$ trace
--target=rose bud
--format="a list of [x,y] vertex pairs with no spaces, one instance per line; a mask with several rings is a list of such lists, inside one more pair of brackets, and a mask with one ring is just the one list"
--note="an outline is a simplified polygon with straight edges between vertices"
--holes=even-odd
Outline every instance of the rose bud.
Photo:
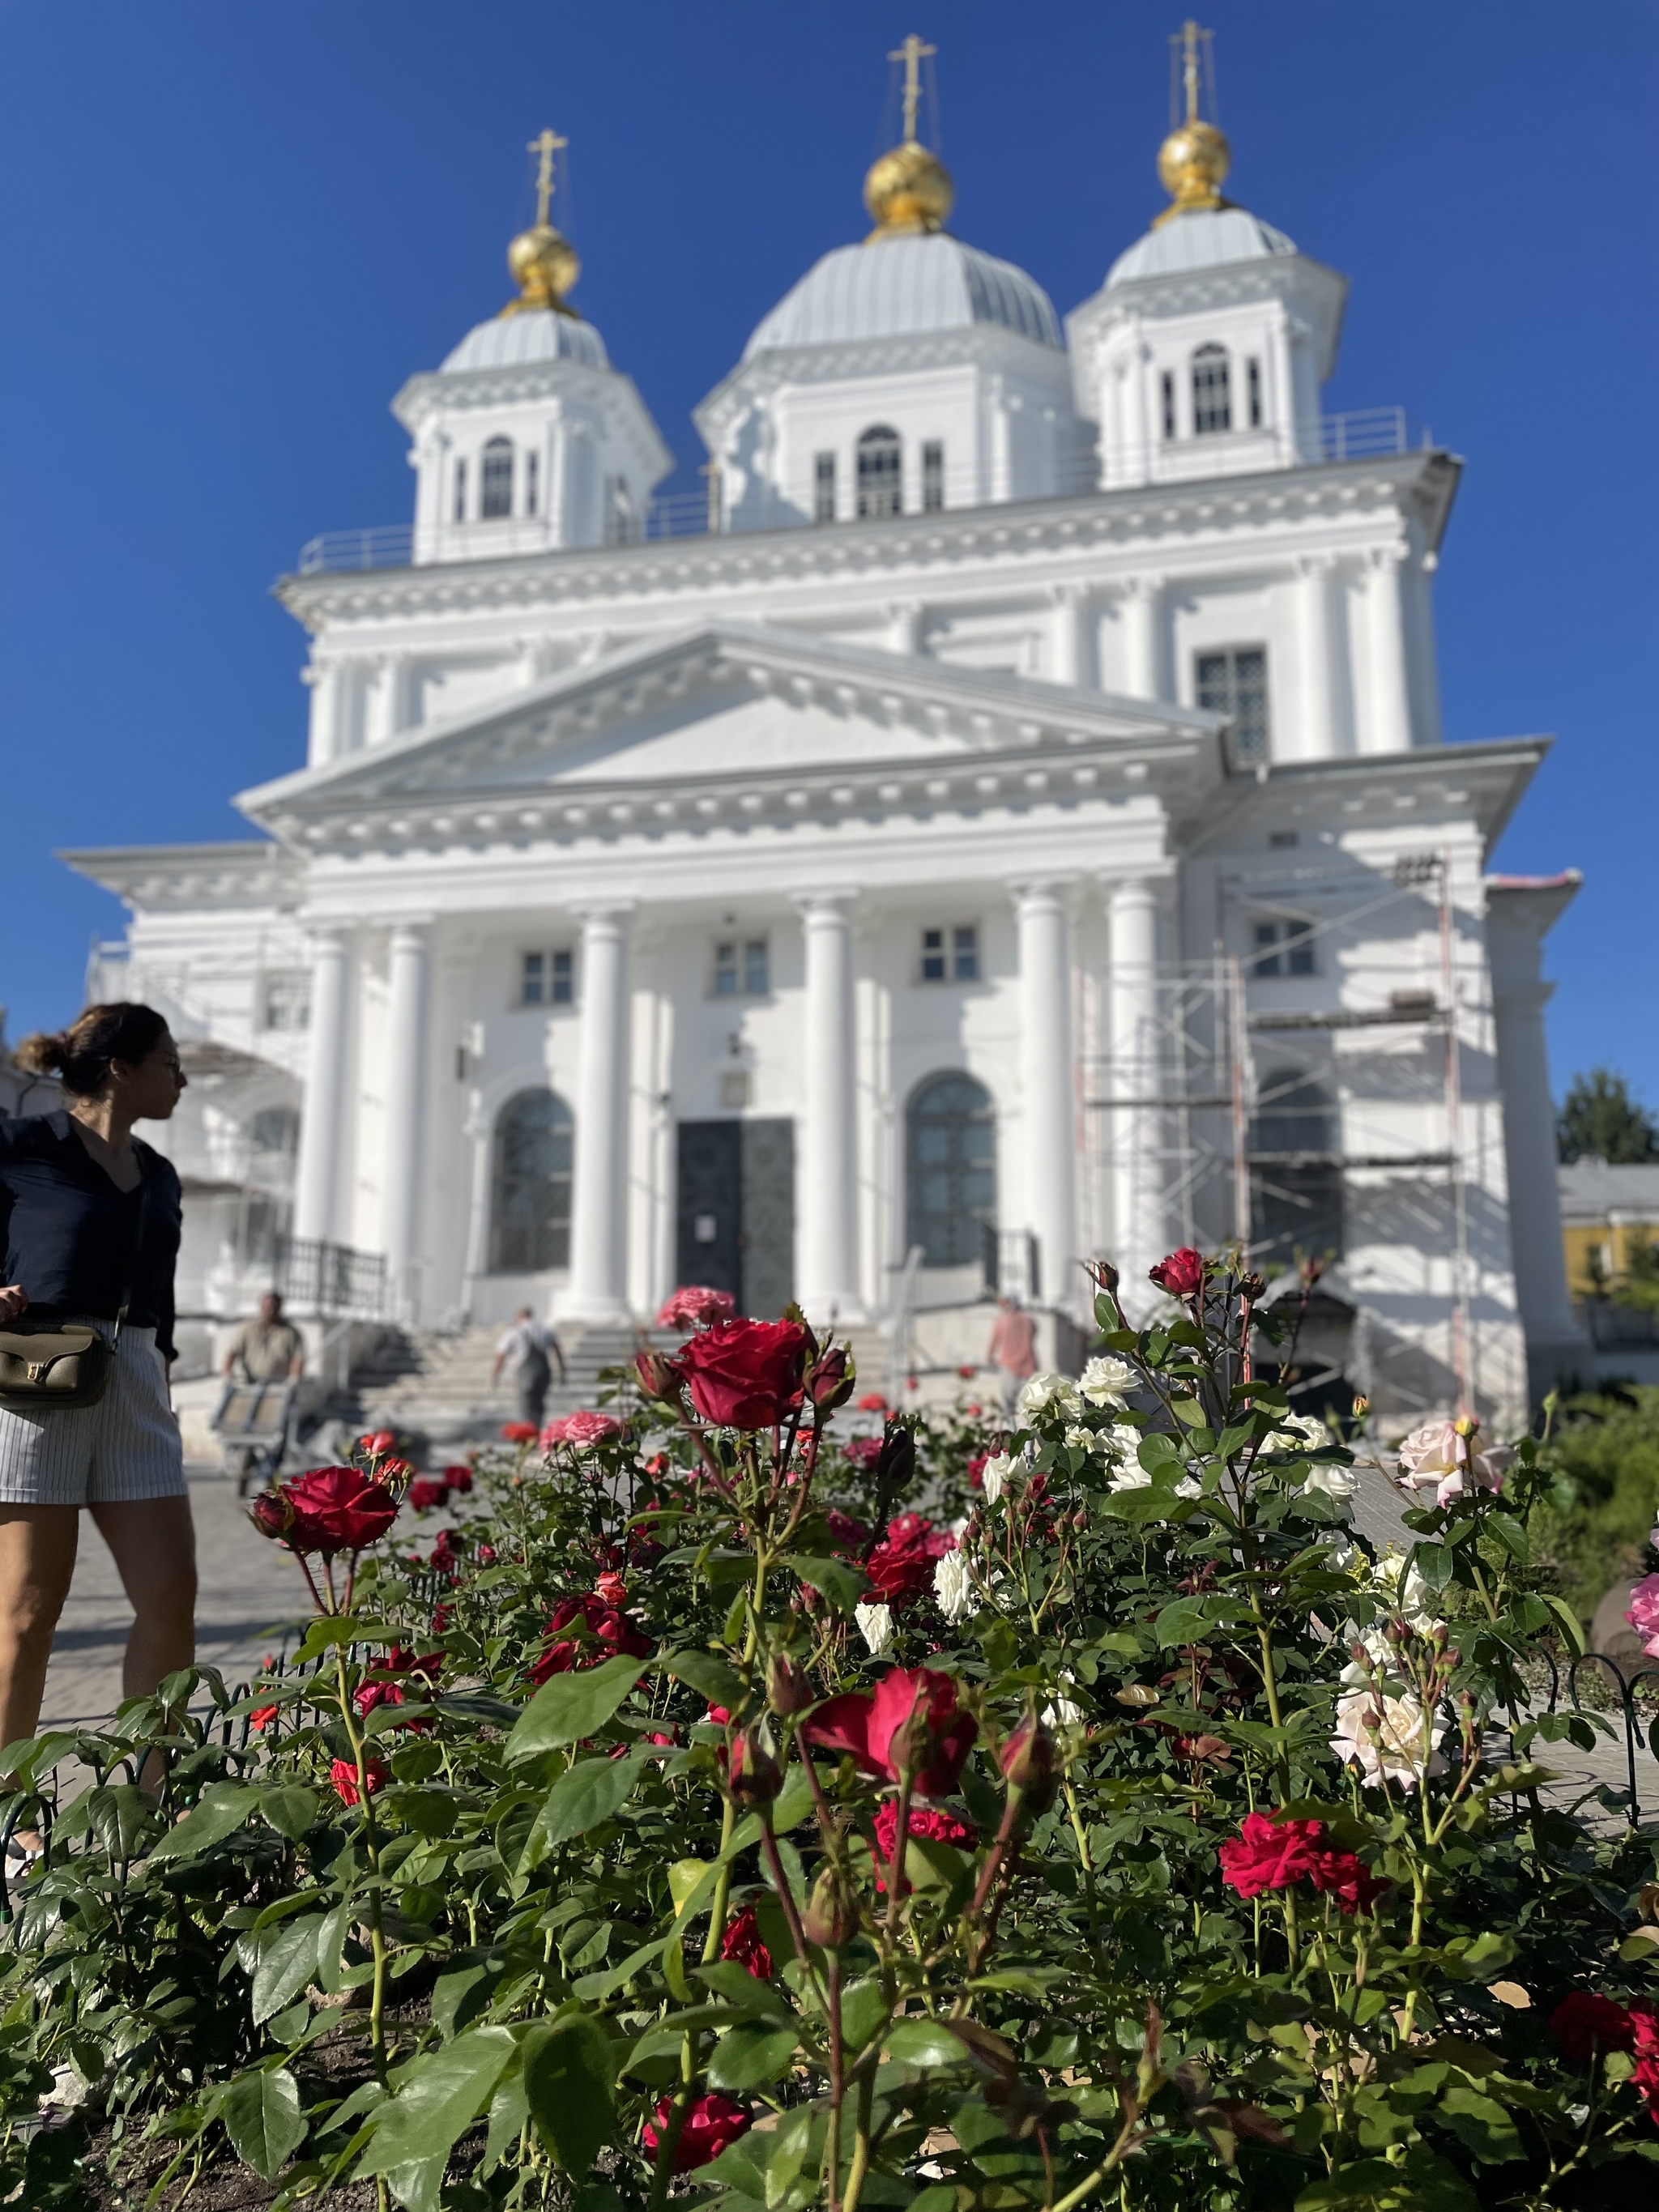
[[1119,1269],[1108,1260],[1100,1259],[1092,1262],[1089,1270],[1099,1290],[1109,1296],[1115,1296],[1119,1287],[1121,1277]]
[[772,1803],[782,1787],[782,1771],[777,1760],[769,1729],[759,1725],[739,1730],[732,1744],[728,1778],[729,1792],[736,1804],[757,1807]]
[[896,1423],[887,1429],[875,1464],[878,1482],[890,1492],[902,1493],[908,1486],[915,1474],[916,1453],[914,1434],[908,1427]]
[[373,1458],[393,1451],[397,1442],[395,1433],[387,1429],[365,1434],[360,1440],[360,1448]]
[[856,1896],[838,1870],[828,1865],[819,1874],[802,1914],[802,1930],[810,1943],[832,1949],[847,1942],[858,1931],[859,1912]]
[[1000,1768],[1011,1790],[1018,1792],[1028,1809],[1040,1814],[1052,1802],[1059,1786],[1053,1739],[1046,1727],[1029,1715],[1004,1741],[1000,1755]]
[[766,1701],[771,1711],[781,1717],[792,1716],[817,1702],[818,1693],[807,1675],[786,1653],[774,1653],[768,1663],[766,1680]]
[[1266,1280],[1260,1274],[1251,1272],[1241,1276],[1238,1287],[1241,1298],[1253,1305],[1259,1303],[1266,1294],[1268,1286]]
[[824,1350],[807,1371],[805,1388],[819,1422],[826,1419],[848,1400],[855,1386],[857,1372],[848,1346],[841,1344]]
[[659,1402],[677,1403],[679,1396],[680,1377],[674,1363],[660,1352],[647,1348],[636,1352],[635,1364],[640,1385],[647,1398]]
[[268,1492],[255,1497],[248,1509],[249,1517],[259,1532],[270,1539],[281,1539],[294,1520],[294,1510],[289,1501],[278,1492]]

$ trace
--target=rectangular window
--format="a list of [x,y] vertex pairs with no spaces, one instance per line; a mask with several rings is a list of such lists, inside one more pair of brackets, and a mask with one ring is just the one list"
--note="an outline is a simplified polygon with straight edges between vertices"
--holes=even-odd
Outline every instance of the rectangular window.
[[1251,973],[1259,978],[1310,977],[1316,972],[1312,923],[1302,918],[1255,921],[1251,927],[1252,956],[1250,964]]
[[945,505],[945,457],[943,441],[925,441],[921,449],[922,481],[922,507],[925,512],[943,511]]
[[547,951],[529,951],[521,955],[520,977],[520,1004],[526,1006],[574,1004],[574,953],[567,948]]
[[836,520],[836,464],[834,451],[817,453],[814,462],[814,521],[819,524],[830,523]]
[[1250,428],[1260,428],[1263,421],[1261,362],[1253,356],[1248,361],[1247,378],[1249,416]]
[[308,1028],[310,1007],[310,985],[308,974],[302,972],[267,975],[264,982],[261,1022],[264,1029],[270,1031],[299,1031]]
[[766,996],[769,990],[769,954],[768,939],[763,938],[720,940],[714,945],[713,989],[715,996]]
[[528,516],[534,517],[538,514],[539,473],[539,453],[532,450],[526,456],[526,512]]
[[1194,692],[1198,706],[1229,717],[1231,722],[1231,749],[1235,765],[1264,764],[1270,757],[1270,730],[1265,647],[1243,646],[1197,653],[1194,663]]
[[1165,440],[1172,440],[1176,436],[1175,383],[1173,372],[1164,371],[1161,379],[1163,434]]
[[550,1002],[556,1005],[571,1005],[574,1001],[574,954],[569,949],[560,949],[551,952],[550,971]]
[[944,981],[946,977],[945,933],[940,928],[927,928],[921,934],[921,979],[925,982]]
[[763,938],[745,940],[743,950],[744,970],[744,988],[745,995],[765,996],[769,989],[768,941]]
[[920,979],[924,982],[973,981],[979,980],[980,969],[976,924],[923,928],[921,941]]
[[466,520],[466,463],[465,459],[458,459],[454,469],[453,519],[457,524]]

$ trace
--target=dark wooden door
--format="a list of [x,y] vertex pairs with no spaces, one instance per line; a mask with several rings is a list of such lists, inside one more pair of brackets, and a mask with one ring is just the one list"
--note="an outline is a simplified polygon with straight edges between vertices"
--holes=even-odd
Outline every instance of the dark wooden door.
[[784,1118],[746,1121],[741,1124],[742,1217],[741,1302],[744,1311],[757,1319],[777,1319],[793,1297],[794,1166],[793,1121]]
[[789,1119],[727,1120],[679,1123],[677,1216],[677,1278],[683,1284],[699,1284],[731,1291],[741,1312],[759,1319],[775,1319],[792,1298],[794,1222],[793,1126]]

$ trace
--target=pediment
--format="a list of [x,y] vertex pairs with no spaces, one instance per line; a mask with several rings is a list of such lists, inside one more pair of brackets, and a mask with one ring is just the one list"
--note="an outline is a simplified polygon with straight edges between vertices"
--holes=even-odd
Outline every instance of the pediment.
[[264,785],[239,797],[243,812],[278,831],[318,817],[447,805],[697,789],[945,768],[974,757],[1026,753],[1048,748],[1170,748],[1182,754],[1214,744],[1215,718],[1200,713],[940,664],[930,657],[869,651],[759,627],[721,623],[638,645],[365,753]]

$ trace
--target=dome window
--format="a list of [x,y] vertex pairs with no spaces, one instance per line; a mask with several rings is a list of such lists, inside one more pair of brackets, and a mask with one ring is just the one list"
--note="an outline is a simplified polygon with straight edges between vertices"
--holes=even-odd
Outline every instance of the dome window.
[[836,518],[836,458],[834,451],[821,451],[816,453],[814,460],[814,521],[818,524],[833,523]]
[[945,449],[942,441],[930,441],[923,443],[921,450],[922,483],[922,506],[924,512],[939,512],[945,507]]
[[872,426],[861,434],[857,443],[857,512],[860,520],[883,519],[896,516],[902,512],[902,445],[897,433],[888,426]]
[[484,520],[510,518],[513,507],[514,453],[512,441],[503,436],[489,440],[482,451],[481,517]]
[[465,459],[460,457],[454,464],[453,485],[453,519],[456,524],[465,522],[466,517],[467,468]]
[[1226,349],[1217,344],[1207,344],[1198,349],[1192,359],[1193,428],[1194,435],[1224,433],[1231,428],[1230,360]]
[[526,453],[526,514],[534,518],[538,512],[539,476],[539,454],[532,450]]

